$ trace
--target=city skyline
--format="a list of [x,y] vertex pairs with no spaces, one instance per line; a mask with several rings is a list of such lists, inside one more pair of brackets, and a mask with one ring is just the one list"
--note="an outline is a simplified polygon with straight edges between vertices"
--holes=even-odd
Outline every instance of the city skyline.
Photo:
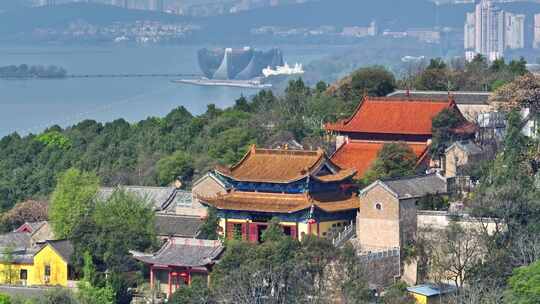
[[525,48],[525,15],[507,12],[494,5],[492,0],[481,0],[475,7],[475,11],[467,13],[464,29],[464,41],[465,55],[467,60],[471,60],[478,54],[483,55],[491,61],[502,58],[506,49],[521,49]]

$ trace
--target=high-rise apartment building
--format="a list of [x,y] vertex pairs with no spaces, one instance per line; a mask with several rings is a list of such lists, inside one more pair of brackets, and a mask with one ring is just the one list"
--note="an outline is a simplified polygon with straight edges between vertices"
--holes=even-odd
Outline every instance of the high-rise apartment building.
[[525,16],[504,12],[493,4],[491,0],[482,0],[476,5],[474,13],[468,13],[464,29],[464,45],[467,59],[472,59],[476,54],[480,54],[492,61],[497,59],[503,57],[505,49],[517,49],[525,47],[524,38]]
[[505,12],[505,47],[511,49],[521,49],[525,47],[525,15],[515,14]]
[[467,13],[466,18],[466,22],[464,28],[464,46],[465,50],[474,50],[475,48],[475,40],[476,22],[475,13]]
[[535,14],[534,17],[534,40],[533,44],[534,48],[540,48],[540,14]]
[[155,11],[163,12],[164,10],[164,0],[149,0],[149,9]]
[[484,55],[490,60],[494,60],[502,57],[504,53],[504,34],[503,30],[504,16],[504,12],[494,6],[490,0],[482,0],[476,7],[475,16],[476,20],[475,27],[475,52]]

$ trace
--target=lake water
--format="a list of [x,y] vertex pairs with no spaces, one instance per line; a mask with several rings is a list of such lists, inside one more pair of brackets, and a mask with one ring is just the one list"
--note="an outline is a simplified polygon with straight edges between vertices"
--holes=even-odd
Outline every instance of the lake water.
[[[201,87],[173,83],[167,78],[95,78],[91,79],[30,80],[0,80],[0,136],[16,132],[21,134],[36,133],[51,125],[69,126],[84,119],[93,119],[99,121],[111,121],[118,118],[123,118],[129,121],[137,121],[152,116],[163,116],[175,107],[184,106],[195,115],[205,111],[207,104],[213,103],[220,107],[232,105],[241,94],[249,96],[255,94],[258,90],[251,89],[219,87]],[[200,74],[197,63],[196,52],[200,47],[193,46],[177,47],[88,47],[56,46],[38,47],[18,46],[0,47],[0,66],[27,63],[25,64],[57,65],[63,67],[73,74],[122,73],[175,73]],[[282,46],[286,60],[291,63],[298,62],[306,64],[313,60],[329,55],[335,51],[331,48],[306,46]]]

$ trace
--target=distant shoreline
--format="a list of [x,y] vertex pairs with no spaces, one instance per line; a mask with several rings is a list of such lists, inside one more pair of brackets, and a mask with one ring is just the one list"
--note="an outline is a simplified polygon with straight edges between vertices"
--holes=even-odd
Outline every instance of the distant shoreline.
[[12,65],[4,66],[0,67],[0,78],[5,79],[61,79],[66,78],[67,72],[64,68],[53,65],[46,66],[40,65],[33,65],[22,64],[18,65]]
[[220,86],[231,87],[259,89],[266,89],[272,88],[272,84],[265,84],[258,81],[252,80],[248,80],[244,81],[240,80],[222,80],[200,79],[182,79],[178,80],[173,80],[172,83],[177,83],[194,85],[203,86]]

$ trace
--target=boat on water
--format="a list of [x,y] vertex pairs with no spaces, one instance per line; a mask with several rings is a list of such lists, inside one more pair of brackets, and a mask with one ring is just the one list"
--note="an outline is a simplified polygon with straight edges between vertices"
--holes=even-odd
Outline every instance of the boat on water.
[[174,83],[178,83],[195,85],[202,86],[219,86],[234,87],[256,89],[264,89],[271,88],[272,84],[267,83],[263,83],[259,80],[217,80],[211,79],[202,78],[198,79],[187,79],[173,80]]
[[301,75],[305,73],[302,64],[297,63],[293,66],[289,66],[287,62],[282,66],[278,66],[274,69],[270,66],[262,70],[263,75],[267,78],[273,76],[277,76],[284,75],[288,76],[297,75]]

